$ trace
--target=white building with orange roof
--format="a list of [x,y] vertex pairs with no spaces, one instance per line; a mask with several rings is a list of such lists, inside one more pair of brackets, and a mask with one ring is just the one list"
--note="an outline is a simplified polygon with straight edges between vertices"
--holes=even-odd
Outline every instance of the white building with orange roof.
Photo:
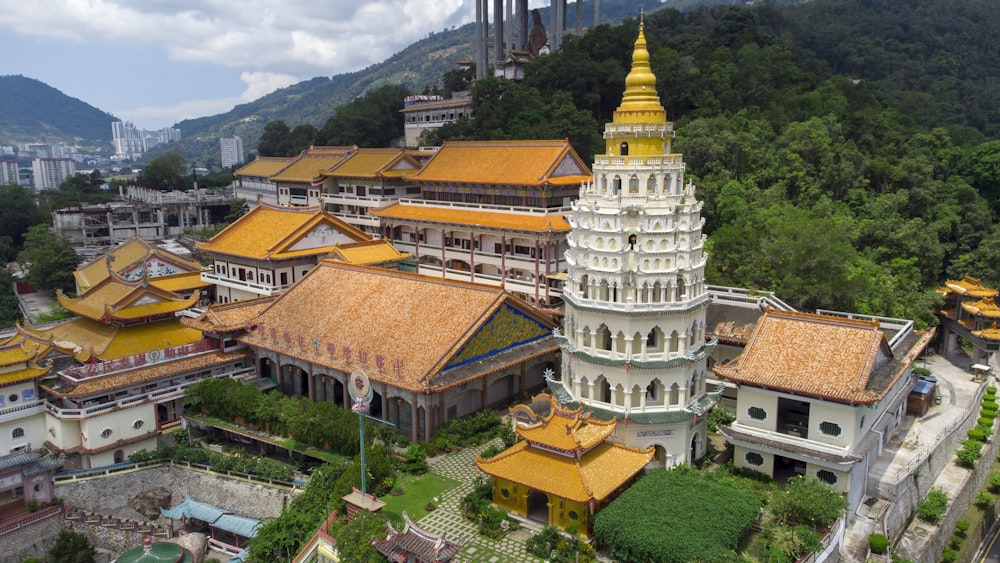
[[241,167],[234,172],[233,189],[236,198],[245,200],[253,205],[257,202],[264,202],[274,204],[278,203],[278,193],[277,186],[270,178],[292,163],[296,159],[293,157],[259,157]]
[[321,174],[342,161],[358,149],[354,146],[313,146],[303,151],[292,162],[270,177],[269,181],[275,185],[277,190],[277,204],[285,206],[322,206],[322,191],[319,184],[322,178]]
[[420,186],[414,182],[408,180],[403,176],[417,172],[423,165],[401,149],[382,149],[360,148],[343,160],[327,170],[320,173],[320,178],[316,180],[322,189],[324,210],[342,219],[346,222],[373,235],[380,234],[378,219],[368,213],[370,209],[384,206],[401,198],[414,198],[420,196]]
[[866,475],[904,417],[908,395],[918,378],[912,376],[911,365],[924,350],[935,331],[916,332],[911,321],[832,313],[814,314],[767,309],[756,325],[744,351],[736,360],[713,368],[718,376],[738,385],[736,419],[730,426],[720,428],[734,448],[734,465],[759,471],[781,482],[797,474],[817,477],[845,495],[852,514],[865,496]]
[[198,244],[198,248],[210,255],[213,264],[210,270],[201,273],[202,280],[215,285],[216,302],[225,303],[275,294],[287,289],[315,266],[318,260],[332,251],[335,246],[371,240],[371,236],[316,207],[288,208],[261,203],[208,241]]
[[403,199],[371,213],[379,218],[382,234],[401,250],[414,254],[417,272],[441,278],[470,281],[503,287],[536,305],[546,306],[560,304],[565,266],[563,259],[569,227],[566,216],[580,184],[591,180],[591,173],[566,140],[552,141],[498,141],[446,142],[419,172],[407,177],[421,186],[422,200]]
[[51,364],[44,359],[53,348],[49,345],[26,338],[20,334],[14,334],[0,344],[0,455],[22,451],[41,446],[47,438],[44,421],[44,402],[40,395],[38,386],[42,378],[50,372]]
[[441,423],[509,400],[516,395],[544,386],[544,373],[557,367],[559,352],[551,333],[556,324],[551,318],[500,288],[432,278],[398,271],[359,266],[324,260],[262,311],[249,331],[238,338],[256,353],[259,376],[276,379],[280,392],[349,407],[348,378],[358,368],[367,372],[374,392],[370,415],[395,423],[397,430],[415,440],[426,440]]
[[410,96],[404,99],[404,107],[399,111],[403,114],[404,126],[404,146],[409,147],[417,147],[419,143],[419,138],[425,131],[437,129],[448,123],[452,123],[466,116],[471,116],[473,109],[473,103],[469,91],[454,92],[451,98],[445,99],[440,96]]

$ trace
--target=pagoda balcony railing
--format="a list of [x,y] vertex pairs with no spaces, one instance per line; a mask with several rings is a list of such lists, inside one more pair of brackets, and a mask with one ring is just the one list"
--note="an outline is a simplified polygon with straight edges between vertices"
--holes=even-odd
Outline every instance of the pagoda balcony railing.
[[594,160],[595,165],[628,167],[661,166],[683,166],[683,156],[679,155],[645,156],[617,156],[595,155]]
[[62,376],[73,381],[79,381],[93,377],[103,376],[109,373],[127,370],[165,361],[203,353],[216,348],[209,340],[204,339],[196,342],[184,345],[153,350],[127,357],[68,368],[60,372]]
[[[464,262],[470,262],[470,254],[476,265],[487,264],[499,268],[502,263],[508,268],[525,269],[533,271],[537,259],[529,254],[511,252],[503,254],[478,249],[473,252],[466,248],[452,247],[444,247],[444,259],[449,260],[460,260]],[[420,242],[419,247],[419,256],[441,258],[442,246]],[[412,253],[416,255],[418,249],[416,244],[412,242],[397,241],[393,241],[394,246],[401,251]],[[548,260],[551,270],[556,269],[558,260],[554,257]],[[546,259],[540,257],[538,261],[540,270],[544,271]]]
[[[108,411],[120,409],[148,402],[162,402],[182,397],[184,389],[199,382],[200,378],[194,380],[186,381],[164,388],[125,397],[121,399],[106,402],[81,408],[62,408],[50,402],[45,402],[45,410],[57,417],[63,419],[83,419],[102,414]],[[255,367],[248,367],[229,371],[212,376],[215,377],[230,377],[236,379],[248,376],[255,372]]]
[[634,312],[656,312],[661,311],[666,312],[687,310],[698,306],[709,299],[707,294],[691,299],[684,298],[680,301],[652,302],[645,303],[639,302],[615,302],[598,299],[582,298],[576,293],[566,299],[582,308],[594,308],[625,313]]
[[795,311],[795,308],[776,297],[772,292],[751,290],[743,288],[737,288],[722,286],[707,285],[706,289],[712,297],[714,303],[740,307],[757,309],[762,305],[784,311]]
[[609,123],[605,125],[605,138],[614,137],[622,134],[653,137],[673,136],[674,127],[672,123],[653,123],[631,124]]
[[202,281],[235,289],[239,289],[264,296],[270,296],[278,292],[291,286],[293,284],[275,285],[266,285],[258,283],[236,279],[210,272],[203,271],[201,274]]
[[43,400],[34,400],[0,410],[0,423],[16,420],[38,413],[43,412],[45,403]]
[[361,196],[345,193],[322,193],[324,203],[329,204],[349,205],[367,207],[380,207],[388,203],[402,199],[404,195],[381,195]]
[[[524,293],[533,295],[535,290],[535,281],[522,279],[515,277],[508,277],[504,278],[494,275],[479,273],[475,273],[473,280],[471,271],[446,268],[443,276],[447,279],[462,281],[471,281],[488,285],[503,287],[509,291]],[[441,267],[436,265],[420,263],[419,268],[419,274],[435,277],[441,277]],[[551,297],[562,297],[562,288],[556,285],[549,285],[547,294]],[[539,283],[539,291],[544,292],[547,281],[554,282],[559,280],[549,280],[541,279]]]

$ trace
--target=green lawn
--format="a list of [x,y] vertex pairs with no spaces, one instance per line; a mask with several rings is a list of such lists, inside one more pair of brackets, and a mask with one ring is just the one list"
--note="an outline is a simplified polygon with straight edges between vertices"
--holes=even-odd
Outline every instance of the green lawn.
[[401,476],[396,484],[403,489],[403,494],[398,496],[386,495],[380,499],[387,503],[381,512],[395,524],[402,524],[403,520],[402,516],[403,510],[414,520],[418,520],[426,514],[425,506],[435,497],[440,498],[443,492],[459,485],[457,481],[431,473],[418,476]]

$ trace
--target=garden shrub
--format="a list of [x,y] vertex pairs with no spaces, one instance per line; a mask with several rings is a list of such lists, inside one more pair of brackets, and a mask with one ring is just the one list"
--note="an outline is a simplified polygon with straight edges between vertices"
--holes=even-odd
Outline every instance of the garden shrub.
[[957,530],[960,536],[965,537],[967,532],[970,527],[970,522],[963,520],[958,520],[955,524]]
[[762,502],[752,493],[738,488],[731,482],[713,481],[691,468],[682,466],[671,470],[652,470],[647,473],[597,515],[594,521],[594,531],[597,540],[608,547],[613,558],[626,562],[672,563],[699,560],[727,560],[757,515]]
[[1000,473],[993,473],[988,477],[988,482],[991,489],[995,492],[1000,490]]
[[887,537],[881,534],[872,534],[868,536],[871,553],[882,555],[886,553],[889,542]]
[[709,412],[707,419],[707,427],[710,432],[718,432],[718,428],[721,426],[726,426],[735,421],[736,417],[735,413],[726,409],[717,406]]
[[984,417],[986,416],[982,416],[977,419],[977,427],[984,427],[992,429],[992,425],[995,418]]
[[994,401],[983,401],[981,405],[982,408],[988,410],[997,411],[999,404]]
[[978,441],[979,442],[984,442],[986,438],[985,433],[978,429],[974,427],[967,430],[967,435],[969,439]]
[[461,504],[463,516],[467,519],[472,520],[476,520],[481,513],[492,503],[492,484],[481,476],[477,476],[474,488],[471,492],[464,497]]
[[982,408],[980,411],[980,416],[986,418],[991,419],[995,419],[997,415],[996,409],[990,409]]
[[928,492],[924,499],[917,504],[917,514],[923,520],[930,523],[936,523],[944,513],[949,501],[947,494],[941,488],[935,488]]
[[414,475],[418,475],[426,473],[428,469],[427,458],[427,452],[425,447],[419,444],[411,444],[406,451],[404,456],[405,460],[403,466],[404,471]]
[[962,466],[970,468],[974,467],[979,458],[983,444],[982,442],[974,439],[968,439],[962,442],[962,447],[956,454],[959,461]]
[[945,563],[952,563],[956,561],[958,556],[957,552],[951,549],[946,548],[942,552],[941,561]]
[[998,388],[994,386],[987,386],[986,388],[986,392],[992,394],[996,394],[998,390]]
[[776,491],[772,496],[770,506],[771,510],[780,521],[808,525],[816,529],[825,528],[835,521],[846,507],[846,500],[841,494],[825,483],[814,477],[797,476],[788,480],[784,491]]
[[981,492],[976,495],[974,500],[974,504],[981,509],[985,509],[991,507],[994,503],[994,497],[990,494],[985,492]]
[[956,550],[960,550],[962,542],[964,538],[963,538],[958,535],[952,535],[949,541],[952,548]]

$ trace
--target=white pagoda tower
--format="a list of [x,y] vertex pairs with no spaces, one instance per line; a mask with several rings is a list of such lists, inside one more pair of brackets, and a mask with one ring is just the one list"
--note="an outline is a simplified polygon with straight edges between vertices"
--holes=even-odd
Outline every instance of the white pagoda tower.
[[564,334],[556,334],[563,349],[562,380],[549,380],[550,389],[561,402],[582,404],[597,417],[619,420],[612,440],[637,448],[656,447],[656,465],[669,467],[679,463],[691,463],[705,454],[705,414],[718,399],[721,388],[706,389],[706,360],[716,343],[705,339],[706,308],[711,300],[704,283],[705,263],[702,202],[695,200],[693,183],[685,184],[683,156],[672,152],[673,128],[655,90],[656,79],[651,71],[641,22],[623,100],[605,129],[606,153],[594,157],[593,182],[582,185],[570,219],[572,230],[568,237]]

